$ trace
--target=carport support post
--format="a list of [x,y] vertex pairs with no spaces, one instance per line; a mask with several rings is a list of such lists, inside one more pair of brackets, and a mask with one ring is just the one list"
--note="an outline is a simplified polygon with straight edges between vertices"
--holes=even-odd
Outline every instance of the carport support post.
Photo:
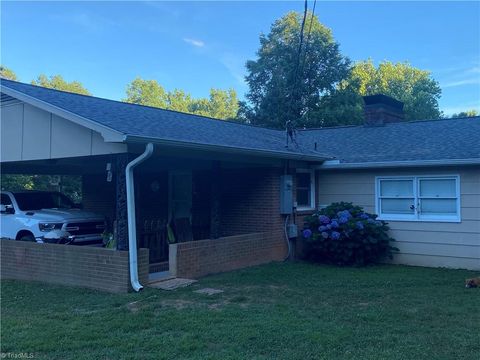
[[221,179],[221,170],[219,161],[215,161],[212,165],[212,173],[211,184],[211,203],[210,216],[211,220],[210,227],[210,236],[212,239],[216,239],[220,237],[221,219],[220,220],[221,213],[220,209],[221,203],[221,188],[222,184]]
[[118,250],[128,250],[128,229],[127,206],[127,198],[126,181],[125,170],[129,160],[128,152],[122,154],[118,154],[115,159],[116,206],[116,224],[115,233]]

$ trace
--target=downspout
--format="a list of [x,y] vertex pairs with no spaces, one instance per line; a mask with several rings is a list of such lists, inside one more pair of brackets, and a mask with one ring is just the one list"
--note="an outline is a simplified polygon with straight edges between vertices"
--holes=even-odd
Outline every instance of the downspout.
[[152,155],[154,147],[152,143],[148,143],[146,146],[145,151],[139,156],[127,164],[125,172],[126,176],[127,209],[128,233],[129,255],[130,281],[133,289],[137,292],[143,289],[143,286],[139,283],[138,276],[137,246],[136,225],[135,203],[134,186],[134,180],[133,171],[135,167],[147,159]]

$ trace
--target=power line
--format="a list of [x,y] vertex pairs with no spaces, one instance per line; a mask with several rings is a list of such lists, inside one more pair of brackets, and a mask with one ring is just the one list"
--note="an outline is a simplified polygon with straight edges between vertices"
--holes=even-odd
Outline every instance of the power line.
[[311,15],[310,20],[309,28],[306,41],[305,50],[303,61],[301,69],[301,75],[303,75],[303,71],[304,69],[307,56],[308,48],[310,44],[309,42],[311,34],[312,26],[315,12],[316,4],[316,0],[314,0],[314,2]]
[[286,129],[287,137],[287,148],[288,144],[289,137],[292,142],[296,143],[294,138],[295,132],[295,126],[294,121],[296,120],[289,118],[294,116],[294,108],[297,96],[298,80],[298,74],[300,66],[302,48],[304,36],[304,31],[308,10],[308,0],[305,0],[304,5],[304,11],[303,18],[300,31],[300,35],[299,44],[297,52],[297,59],[295,67],[294,76],[293,81],[290,101],[289,112],[289,117],[285,125]]

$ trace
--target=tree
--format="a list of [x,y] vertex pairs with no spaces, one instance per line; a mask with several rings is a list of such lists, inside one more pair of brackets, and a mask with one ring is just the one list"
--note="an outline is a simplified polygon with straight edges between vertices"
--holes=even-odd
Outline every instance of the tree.
[[60,191],[68,196],[76,202],[80,202],[82,198],[81,176],[67,175],[29,175],[7,174],[1,173],[1,189],[9,191],[35,190],[42,191]]
[[80,82],[76,81],[68,82],[60,75],[56,75],[48,77],[44,74],[40,74],[36,80],[32,80],[31,84],[48,88],[86,95],[91,95],[89,91],[85,88],[83,86]]
[[131,83],[127,85],[126,93],[127,97],[121,101],[137,104],[162,108],[166,108],[167,104],[167,94],[163,87],[155,80],[145,80],[137,76]]
[[474,109],[469,110],[465,111],[464,111],[457,114],[457,113],[452,114],[451,117],[452,118],[472,117],[476,117],[480,115],[478,111]]
[[11,80],[17,81],[17,77],[13,70],[10,69],[2,65],[0,65],[0,78],[3,78]]
[[219,119],[234,119],[237,115],[239,107],[239,104],[235,90],[231,89],[226,91],[212,88],[210,91],[210,95],[209,99],[198,99],[193,101],[190,107],[190,112],[203,116],[207,116]]
[[334,39],[330,29],[321,24],[316,16],[308,12],[304,28],[305,32],[303,46],[300,47],[300,41],[303,15],[296,12],[290,12],[273,24],[268,35],[260,34],[260,47],[257,53],[258,59],[246,62],[247,72],[246,81],[249,86],[249,92],[245,95],[249,103],[243,103],[240,113],[240,117],[246,117],[248,122],[278,128],[283,128],[288,120],[296,121],[298,125],[312,126],[316,122],[307,114],[318,111],[322,97],[335,91],[336,85],[348,75],[349,60],[340,54],[339,45]]
[[[362,109],[363,101],[361,97],[366,95],[383,94],[390,96],[404,103],[404,111],[406,120],[437,119],[441,117],[438,102],[441,95],[441,89],[437,81],[432,78],[429,72],[414,67],[407,63],[385,61],[375,67],[372,60],[355,63],[347,79],[341,82],[331,98],[325,99],[326,104],[337,105],[337,124],[354,123],[358,123],[363,117]],[[321,114],[323,117],[321,121],[327,124],[333,123],[333,119],[326,114]],[[348,99],[343,103],[338,103],[338,99]]]
[[200,98],[196,99],[192,98],[190,94],[178,89],[168,92],[155,80],[147,80],[137,77],[127,86],[126,97],[123,101],[131,103],[156,107],[165,109],[206,116],[218,119],[231,119],[236,118],[238,109],[238,101],[236,93],[233,89],[226,90],[214,89],[210,89],[210,98]]

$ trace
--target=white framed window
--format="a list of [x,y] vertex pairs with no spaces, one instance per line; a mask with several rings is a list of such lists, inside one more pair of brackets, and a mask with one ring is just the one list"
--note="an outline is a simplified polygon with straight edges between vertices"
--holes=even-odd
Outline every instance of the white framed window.
[[376,212],[381,220],[431,221],[461,222],[460,209],[460,179],[458,175],[449,175],[447,176],[412,176],[390,177],[376,177]]
[[315,171],[312,169],[296,169],[296,194],[297,210],[311,210],[315,209]]

